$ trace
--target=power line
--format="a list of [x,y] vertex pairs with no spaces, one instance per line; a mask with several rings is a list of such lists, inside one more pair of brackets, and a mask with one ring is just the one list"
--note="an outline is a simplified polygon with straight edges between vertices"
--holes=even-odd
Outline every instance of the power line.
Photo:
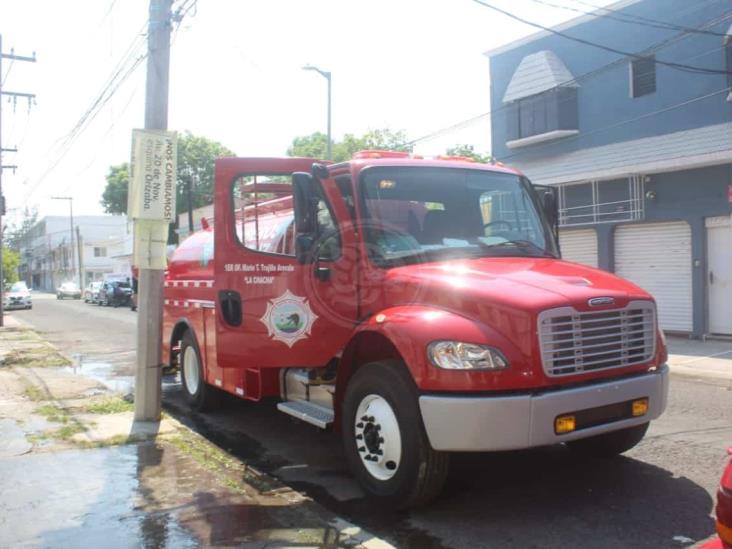
[[[697,32],[703,34],[708,34],[716,36],[724,37],[725,33],[717,33],[709,30],[703,31],[689,27],[671,23],[626,12],[607,7],[600,6],[581,0],[574,0],[575,2],[589,7],[595,10],[605,12],[609,14],[616,14],[621,17],[629,19],[633,19],[651,24],[667,25],[670,28],[681,30],[686,30],[690,32]],[[703,2],[696,2],[696,8],[703,4],[708,4],[712,0],[707,0]]]
[[[433,139],[471,125],[484,118],[510,108],[509,104],[497,108],[437,130],[413,140],[407,141],[402,145],[414,145],[420,142]],[[626,62],[627,58],[620,58],[565,82],[560,83],[559,86],[567,86],[580,83]],[[689,38],[693,34],[686,31],[683,31],[675,35],[660,41],[637,53],[641,57],[647,56],[682,40]],[[700,29],[715,25],[730,19],[732,11],[725,13],[719,17],[706,22]],[[703,52],[683,59],[685,60],[694,59],[726,48],[725,44]],[[538,80],[539,76],[529,80],[528,83]],[[559,102],[563,103],[570,100],[566,99]]]
[[[637,16],[630,16],[620,11],[596,6],[576,0],[582,4],[592,7],[595,11],[586,11],[570,6],[557,4],[544,0],[530,0],[535,3],[586,15],[598,18],[604,18],[619,21],[625,23],[666,30],[678,30],[691,33],[723,37],[727,34],[703,29],[698,29],[670,23],[658,20]],[[598,12],[601,11],[609,12],[604,14]]]
[[[488,3],[483,0],[472,0],[476,3],[525,24],[578,43],[624,56],[636,59],[644,59],[642,55],[618,49],[573,36],[558,30],[528,20],[508,11]],[[662,65],[679,70],[700,74],[721,74],[725,75],[730,74],[730,71],[705,68],[654,59],[653,62],[658,65]]]

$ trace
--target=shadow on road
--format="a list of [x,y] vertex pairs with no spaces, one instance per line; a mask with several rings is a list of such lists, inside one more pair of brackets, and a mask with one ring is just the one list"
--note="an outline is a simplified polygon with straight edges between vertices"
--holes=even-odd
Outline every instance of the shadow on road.
[[699,540],[713,534],[714,525],[710,515],[714,503],[705,489],[688,479],[676,477],[669,471],[629,457],[610,459],[580,458],[562,446],[523,451],[483,454],[454,454],[448,485],[440,499],[425,509],[396,514],[381,509],[363,496],[348,472],[338,437],[295,421],[276,411],[273,403],[254,404],[227,397],[224,409],[208,415],[190,414],[178,392],[166,392],[165,403],[168,411],[222,448],[312,497],[331,510],[402,547],[426,548],[482,546],[497,547],[682,547],[690,544],[674,541],[675,536]]

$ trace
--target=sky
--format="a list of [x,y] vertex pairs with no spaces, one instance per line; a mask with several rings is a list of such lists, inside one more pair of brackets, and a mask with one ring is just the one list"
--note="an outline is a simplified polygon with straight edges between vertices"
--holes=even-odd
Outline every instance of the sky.
[[[220,142],[240,156],[283,156],[294,137],[326,129],[326,80],[317,73],[301,70],[308,63],[332,73],[332,111],[334,140],[346,133],[359,135],[373,128],[403,129],[412,140],[488,112],[490,103],[489,62],[483,52],[533,33],[537,30],[467,0],[197,0],[174,32],[172,40],[168,129],[191,132]],[[3,90],[37,94],[30,108],[26,99],[2,103],[2,147],[18,147],[19,153],[3,153],[3,164],[19,165],[15,173],[5,169],[2,182],[8,210],[8,224],[16,223],[26,207],[37,207],[41,215],[68,215],[68,201],[52,200],[51,196],[72,196],[75,215],[103,213],[99,202],[109,167],[129,160],[132,128],[144,127],[145,62],[141,60],[125,80],[120,78],[146,50],[148,0],[0,0],[0,30],[3,51],[26,55],[36,52],[37,63],[2,61]],[[418,144],[414,151],[424,155],[441,154],[451,145],[468,143],[480,152],[490,152],[490,118],[486,116],[464,128]],[[543,25],[555,25],[579,15],[574,11],[542,5],[532,0],[491,0],[494,4]],[[84,117],[120,67],[113,90],[92,117]],[[587,10],[576,0],[552,0],[556,4]],[[609,5],[611,0],[591,0],[597,6]],[[180,6],[194,0],[175,0],[173,7]]]

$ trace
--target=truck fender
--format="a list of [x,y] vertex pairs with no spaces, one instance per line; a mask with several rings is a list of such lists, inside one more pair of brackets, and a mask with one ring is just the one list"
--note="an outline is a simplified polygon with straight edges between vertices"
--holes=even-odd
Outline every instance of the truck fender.
[[406,305],[385,309],[371,316],[360,324],[344,349],[340,359],[336,384],[335,425],[339,427],[340,406],[349,379],[358,367],[369,362],[393,359],[402,361],[409,371],[418,389],[422,388],[426,381],[433,381],[441,375],[460,375],[464,373],[443,371],[431,364],[427,356],[427,347],[430,342],[441,340],[452,340],[493,346],[499,349],[512,364],[523,362],[525,358],[519,349],[508,339],[489,326],[451,311],[434,307]]
[[165,363],[172,367],[175,352],[172,350],[180,340],[185,332],[190,331],[193,336],[194,341],[200,357],[201,357],[203,367],[205,372],[206,366],[204,354],[201,354],[201,349],[196,332],[190,320],[186,317],[183,317],[176,320],[176,323],[172,331],[168,347],[169,351],[169,355],[167,360],[163,357]]

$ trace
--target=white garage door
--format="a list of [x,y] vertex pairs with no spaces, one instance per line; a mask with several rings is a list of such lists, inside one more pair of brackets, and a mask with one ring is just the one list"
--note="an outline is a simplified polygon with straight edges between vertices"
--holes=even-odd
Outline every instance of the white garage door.
[[568,229],[561,229],[559,235],[560,247],[563,259],[570,261],[587,265],[594,267],[598,267],[598,251],[597,236],[595,230],[591,229],[572,230]]
[[683,222],[619,226],[615,232],[615,273],[633,282],[653,295],[657,302],[660,327],[666,330],[692,332],[692,283],[691,232],[689,224]]

